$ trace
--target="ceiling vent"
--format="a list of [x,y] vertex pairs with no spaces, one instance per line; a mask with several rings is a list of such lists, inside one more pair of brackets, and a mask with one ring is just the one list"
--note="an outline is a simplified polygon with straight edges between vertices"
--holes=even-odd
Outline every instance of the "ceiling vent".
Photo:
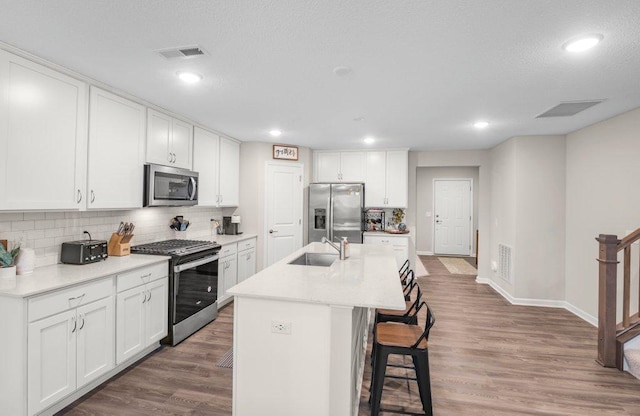
[[559,117],[565,117],[572,116],[604,101],[605,100],[591,100],[589,101],[583,101],[565,102],[558,105],[537,116],[536,118]]
[[187,58],[191,58],[201,56],[206,54],[200,47],[196,46],[192,46],[190,47],[185,47],[159,50],[158,53],[164,57],[168,59],[175,59],[180,58],[184,59]]

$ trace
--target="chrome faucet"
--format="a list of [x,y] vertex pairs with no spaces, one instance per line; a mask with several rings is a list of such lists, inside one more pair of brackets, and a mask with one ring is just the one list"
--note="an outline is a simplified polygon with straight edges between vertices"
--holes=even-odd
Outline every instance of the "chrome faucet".
[[321,242],[323,243],[327,243],[333,247],[333,248],[339,252],[339,256],[340,260],[345,260],[347,256],[346,255],[346,244],[348,244],[346,238],[340,241],[339,245],[337,245],[332,242],[325,237],[322,237]]

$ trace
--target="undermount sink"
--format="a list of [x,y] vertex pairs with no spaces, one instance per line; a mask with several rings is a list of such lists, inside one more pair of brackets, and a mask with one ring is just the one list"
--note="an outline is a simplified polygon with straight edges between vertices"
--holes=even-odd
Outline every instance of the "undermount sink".
[[294,265],[319,266],[328,267],[332,265],[338,258],[338,254],[322,253],[305,253],[288,263]]

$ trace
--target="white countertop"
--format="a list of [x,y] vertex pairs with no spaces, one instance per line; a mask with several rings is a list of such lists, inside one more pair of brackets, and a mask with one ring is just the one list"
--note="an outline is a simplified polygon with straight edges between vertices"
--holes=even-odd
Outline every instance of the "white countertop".
[[224,245],[231,244],[257,237],[257,234],[242,234],[238,235],[214,235],[212,240],[224,246]]
[[330,267],[291,265],[287,263],[306,252],[338,254],[336,250],[327,244],[315,242],[300,249],[278,262],[228,290],[229,294],[240,296],[344,306],[351,306],[394,309],[401,310],[406,307],[398,274],[394,251],[391,247],[382,245],[372,245],[350,244],[350,257],[342,261],[338,259]]
[[82,283],[141,267],[159,263],[169,260],[167,256],[133,254],[128,256],[118,257],[109,257],[104,261],[83,265],[59,264],[37,268],[30,275],[19,275],[14,279],[0,279],[0,296],[23,298]]

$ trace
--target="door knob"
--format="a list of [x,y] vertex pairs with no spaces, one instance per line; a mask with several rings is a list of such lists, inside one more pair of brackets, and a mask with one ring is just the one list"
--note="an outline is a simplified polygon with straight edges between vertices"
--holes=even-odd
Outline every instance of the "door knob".
[[279,232],[272,229],[270,229],[269,232],[271,234]]

